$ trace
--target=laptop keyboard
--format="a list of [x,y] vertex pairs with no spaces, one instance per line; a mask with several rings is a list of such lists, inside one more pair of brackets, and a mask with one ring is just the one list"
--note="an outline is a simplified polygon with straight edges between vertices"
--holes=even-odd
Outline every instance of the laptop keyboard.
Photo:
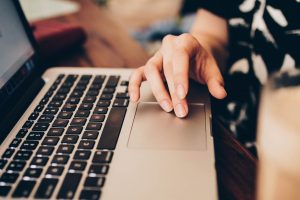
[[[109,165],[113,158],[114,152],[118,139],[129,101],[129,97],[127,91],[128,81],[121,81],[119,76],[111,76],[99,75],[95,76],[87,75],[64,75],[60,74],[56,80],[44,97],[37,106],[2,156],[0,160],[0,197],[5,197],[22,198],[31,197],[41,199],[46,198],[73,199],[78,194],[80,199],[99,199],[101,195],[101,189],[105,183],[105,177],[109,170]],[[80,184],[83,185],[81,192],[78,190]],[[57,193],[56,197],[53,193]]]

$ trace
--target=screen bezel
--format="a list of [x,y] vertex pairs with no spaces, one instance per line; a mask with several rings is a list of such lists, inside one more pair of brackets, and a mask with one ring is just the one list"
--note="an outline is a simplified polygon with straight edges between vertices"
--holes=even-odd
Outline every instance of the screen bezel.
[[[0,109],[0,123],[1,131],[0,135],[1,139],[6,136],[4,128],[9,130],[13,126],[16,119],[13,119],[11,112],[15,110],[15,106],[21,102],[27,90],[29,90],[37,80],[41,78],[41,75],[43,67],[39,59],[38,50],[38,46],[36,41],[33,35],[32,30],[24,14],[20,4],[18,0],[12,0],[22,24],[28,38],[32,46],[33,50],[33,54],[31,58],[34,65],[34,67],[27,76],[23,80],[21,84],[10,94],[1,91],[4,87],[0,90],[0,96],[1,100]],[[0,145],[1,143],[3,141],[0,141]]]

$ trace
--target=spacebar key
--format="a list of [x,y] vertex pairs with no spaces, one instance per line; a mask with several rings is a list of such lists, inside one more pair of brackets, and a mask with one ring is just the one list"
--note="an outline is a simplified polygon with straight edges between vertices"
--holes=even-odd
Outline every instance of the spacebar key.
[[97,148],[98,149],[105,149],[114,150],[116,146],[119,136],[122,126],[123,122],[126,112],[127,109],[123,107],[112,107],[108,117],[99,142]]
[[65,178],[63,182],[57,197],[59,199],[73,199],[82,176],[82,174],[76,173],[68,173],[65,177]]

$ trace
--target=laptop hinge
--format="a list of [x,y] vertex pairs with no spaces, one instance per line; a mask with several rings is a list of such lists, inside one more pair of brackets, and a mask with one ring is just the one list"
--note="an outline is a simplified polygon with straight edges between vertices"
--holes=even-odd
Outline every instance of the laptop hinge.
[[8,134],[26,110],[45,84],[44,80],[40,77],[36,79],[24,93],[20,99],[15,105],[5,116],[0,116],[4,119],[0,124],[0,128],[1,132],[0,137],[0,145],[3,142]]

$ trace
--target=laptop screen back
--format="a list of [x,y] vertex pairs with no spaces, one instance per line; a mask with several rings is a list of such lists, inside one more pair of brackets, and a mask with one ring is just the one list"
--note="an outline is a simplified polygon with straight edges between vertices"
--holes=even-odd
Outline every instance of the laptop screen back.
[[23,22],[13,1],[9,0],[1,0],[0,3],[0,69],[0,106],[4,101],[5,99],[15,91],[30,74],[33,70],[34,66],[33,58],[34,54],[34,49],[28,36],[24,28]]
[[0,88],[2,88],[9,80],[26,62],[30,60],[30,58],[33,54],[34,51],[27,36],[25,30],[21,27],[23,27],[22,23],[12,2],[13,1],[2,0],[0,3],[0,53],[1,51],[0,58],[1,63],[0,74]]
[[26,108],[26,104],[30,103],[31,96],[28,95],[28,91],[32,91],[32,86],[35,86],[38,79],[41,67],[36,68],[37,64],[36,45],[35,41],[32,35],[32,32],[19,4],[18,0],[0,0],[0,117],[0,145]]

